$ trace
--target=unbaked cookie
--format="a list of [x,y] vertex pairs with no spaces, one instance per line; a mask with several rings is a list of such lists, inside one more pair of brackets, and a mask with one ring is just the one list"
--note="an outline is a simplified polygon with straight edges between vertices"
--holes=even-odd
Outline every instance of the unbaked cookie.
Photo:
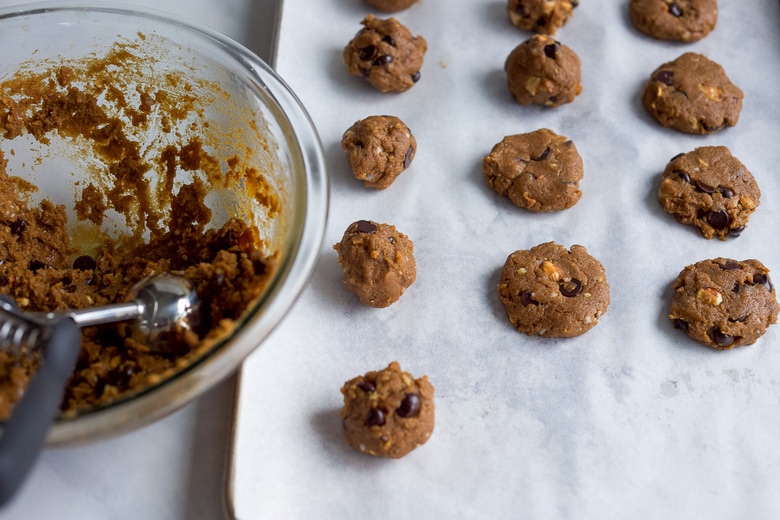
[[573,337],[585,333],[596,325],[610,303],[610,293],[603,265],[588,253],[584,246],[575,245],[568,249],[554,242],[548,242],[526,250],[519,250],[509,255],[501,273],[497,291],[511,322],[520,333],[550,337]]
[[397,231],[394,226],[365,220],[360,220],[351,224],[346,230],[341,241],[333,246],[338,253],[338,261],[344,273],[344,284],[352,292],[357,295],[361,302],[368,306],[380,308],[386,307],[399,300],[402,294],[416,280],[416,262],[413,252],[415,244],[405,235]]
[[507,136],[499,143],[494,146],[489,155],[483,158],[483,174],[489,186],[499,194],[507,197],[517,206],[536,212],[548,212],[564,210],[576,204],[582,194],[578,184],[583,175],[583,163],[574,143],[566,137],[558,135],[548,129],[544,128],[533,132]]
[[581,62],[576,53],[568,47],[546,35],[535,35],[519,45],[510,53],[505,62],[505,68],[509,89],[515,100],[521,105],[537,104],[549,107],[555,107],[572,102],[581,91]]
[[400,11],[408,8],[419,0],[365,0],[366,4],[381,12],[390,13]]
[[642,100],[644,107],[661,125],[691,134],[709,134],[737,124],[742,106],[743,92],[730,81],[723,68],[703,55],[689,52],[682,55],[674,61],[661,65],[651,75],[643,91]]
[[371,455],[393,458],[400,458],[427,442],[434,429],[434,388],[426,376],[415,378],[409,373],[402,371],[398,362],[394,361],[386,368],[380,371],[371,371],[347,381],[341,389],[344,399],[344,403],[341,414],[343,429],[348,443],[357,450]]
[[365,186],[383,190],[390,186],[400,173],[409,167],[415,155],[417,146],[415,138],[405,123],[395,116],[370,116],[356,122],[344,133],[341,143],[355,178],[364,181]]
[[761,193],[758,185],[750,171],[724,146],[705,146],[674,157],[667,165],[663,174],[658,193],[659,200],[664,210],[673,215],[681,223],[698,227],[705,238],[717,237],[723,241],[730,236],[738,236],[746,227],[749,217],[759,204]]
[[695,340],[712,348],[723,349],[752,344],[767,331],[768,326],[776,322],[780,306],[777,301],[774,287],[769,276],[769,270],[760,262],[754,259],[739,261],[726,258],[718,258],[699,262],[684,268],[673,285],[674,292],[669,309],[669,317],[676,328],[682,330]]
[[630,18],[636,29],[656,39],[686,42],[693,42],[701,39],[708,35],[716,26],[718,15],[718,9],[717,0],[631,0],[629,7]]
[[363,77],[380,92],[403,92],[412,87],[420,78],[420,72],[427,47],[427,41],[421,36],[413,36],[409,30],[395,18],[379,19],[370,14],[361,22],[364,26],[348,44],[343,51],[343,59],[350,74]]
[[538,33],[554,35],[559,28],[566,24],[573,13],[573,9],[579,5],[578,0],[508,0],[507,10],[509,18],[512,24],[523,30],[534,31]]

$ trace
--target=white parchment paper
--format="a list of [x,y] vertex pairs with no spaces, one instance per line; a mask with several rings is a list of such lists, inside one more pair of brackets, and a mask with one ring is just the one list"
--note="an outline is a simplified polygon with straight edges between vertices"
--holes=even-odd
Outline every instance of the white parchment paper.
[[[369,8],[359,0],[284,0],[277,67],[308,108],[322,137],[332,174],[331,215],[319,265],[308,287],[286,320],[244,366],[239,384],[229,497],[236,518],[256,518],[774,518],[780,507],[780,324],[752,346],[719,352],[700,345],[672,327],[666,315],[671,283],[684,266],[709,257],[758,258],[780,279],[780,144],[780,6],[775,0],[721,0],[718,27],[705,40],[692,44],[663,43],[639,34],[629,23],[626,0],[583,0],[568,24],[555,36],[581,56],[584,91],[573,103],[554,110],[516,105],[507,90],[503,62],[511,50],[530,35],[510,25],[503,0],[425,0],[394,16],[430,44],[420,82],[404,94],[382,94],[346,72],[341,53]],[[559,340],[528,337],[513,330],[496,295],[497,276],[508,254],[551,240],[565,245],[582,244],[605,265],[613,301],[599,325],[579,338]],[[428,443],[401,460],[376,459],[352,450],[343,439],[339,414],[342,383],[353,376],[384,367],[394,359],[415,376],[427,374],[436,388],[436,429]],[[661,171],[674,155],[704,145],[725,145],[749,168],[762,188],[761,203],[741,237],[727,241],[705,240],[696,228],[682,226],[660,208],[656,196]],[[481,160],[504,135],[532,131],[545,126],[575,141],[585,165],[582,201],[564,213],[535,215],[520,209],[489,190],[481,175]],[[714,135],[692,136],[661,128],[641,107],[640,92],[652,70],[688,50],[702,53],[721,64],[746,95],[739,125]],[[391,223],[414,240],[419,278],[397,304],[381,310],[364,307],[345,289],[333,246],[350,223],[360,218]],[[419,143],[414,164],[386,191],[369,190],[353,178],[340,147],[341,134],[355,121],[373,114],[393,114],[406,121]]]

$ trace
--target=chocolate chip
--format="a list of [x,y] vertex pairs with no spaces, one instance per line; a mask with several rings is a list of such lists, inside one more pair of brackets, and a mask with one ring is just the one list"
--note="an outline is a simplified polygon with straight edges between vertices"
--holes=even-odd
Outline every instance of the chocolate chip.
[[706,216],[706,222],[713,228],[717,230],[722,230],[728,228],[731,220],[728,214],[723,210],[709,212]]
[[669,13],[676,17],[679,17],[683,15],[680,5],[675,2],[672,2],[668,7],[668,9]]
[[535,21],[536,26],[541,27],[542,27],[546,26],[547,22],[547,21],[544,17],[537,19],[536,23]]
[[683,182],[691,184],[691,179],[689,175],[685,172],[680,170],[676,172],[678,176]]
[[392,47],[396,47],[396,43],[392,35],[387,35],[382,38],[382,41],[392,46]]
[[366,380],[364,380],[357,384],[357,387],[364,391],[368,393],[375,392],[376,388],[375,384],[373,382]]
[[526,9],[524,5],[520,3],[515,7],[515,11],[522,17],[527,18],[529,17],[529,14]]
[[532,297],[531,292],[527,291],[522,291],[519,295],[521,303],[525,306],[532,305],[539,305],[539,302],[535,301]]
[[742,323],[746,321],[748,317],[748,315],[744,315],[737,318],[728,318],[729,321],[733,323]]
[[680,153],[676,155],[669,161],[672,162],[686,155],[685,153]]
[[367,78],[369,77],[371,73],[371,69],[369,68],[360,68],[360,72],[363,77]]
[[654,80],[669,86],[673,84],[674,74],[672,71],[664,70],[657,72],[653,78]]
[[412,161],[412,157],[414,152],[414,149],[411,145],[407,150],[404,157],[403,165],[404,169],[405,169],[409,167]]
[[9,227],[13,235],[21,236],[23,232],[27,229],[29,223],[25,218],[20,218],[12,222]]
[[576,296],[581,293],[582,289],[582,283],[578,279],[572,278],[570,281],[560,284],[560,290],[562,295],[566,297],[572,297]]
[[721,269],[729,271],[739,269],[739,263],[733,260],[728,259],[730,260],[726,260],[723,264],[718,264]]
[[376,225],[366,220],[359,220],[356,224],[356,231],[360,233],[367,233],[371,234],[375,233],[378,229]]
[[414,417],[418,415],[421,405],[421,400],[418,394],[414,393],[407,393],[396,411],[396,413],[399,417],[406,418]]
[[392,236],[388,236],[388,241],[392,244],[396,243],[395,242],[395,238]]
[[725,127],[725,123],[721,124],[717,126],[710,126],[707,122],[703,120],[699,120],[699,125],[706,131],[712,133],[716,132],[724,128]]
[[121,365],[110,371],[107,376],[111,384],[120,388],[126,388],[129,384],[132,377],[135,372],[135,367],[132,365]]
[[533,159],[533,160],[538,161],[543,161],[549,158],[551,154],[551,149],[548,145],[543,152],[538,157],[534,158]]
[[420,72],[418,71],[411,75],[411,78],[413,82],[414,83],[418,82],[421,76]]
[[393,60],[393,56],[386,54],[378,57],[373,61],[373,65],[376,66],[381,66],[386,65],[392,62]]
[[30,261],[29,265],[29,269],[34,272],[35,272],[41,269],[49,267],[43,262],[39,260],[35,259]]
[[762,285],[772,292],[773,286],[769,277],[767,274],[760,273],[756,273],[753,277],[753,283],[758,285]]
[[251,264],[252,262],[253,273],[256,275],[262,275],[266,273],[270,270],[270,266],[265,259],[257,258],[253,258]]
[[369,427],[374,426],[381,426],[385,424],[385,413],[381,408],[374,407],[369,410],[365,423],[365,426]]
[[545,45],[543,49],[544,53],[548,58],[555,59],[557,51],[562,46],[558,41],[551,44]]
[[736,341],[737,337],[723,333],[719,328],[713,327],[710,332],[711,336],[713,340],[718,346],[723,347],[729,347]]
[[745,228],[745,225],[742,225],[737,227],[729,230],[729,235],[733,237],[737,237],[741,235]]
[[733,293],[738,294],[741,290],[741,285],[739,282],[735,282],[734,287],[733,285],[732,291]]
[[695,185],[697,190],[704,193],[711,194],[715,192],[715,188],[701,181],[696,180],[693,185]]
[[358,50],[358,56],[361,61],[370,61],[374,59],[378,53],[378,48],[374,45],[369,45]]
[[672,320],[674,328],[686,332],[688,332],[689,328],[689,324],[687,321],[677,318],[676,318]]
[[97,263],[95,259],[88,255],[82,255],[75,259],[72,265],[73,269],[89,271],[93,271],[97,267]]
[[730,188],[723,186],[719,186],[718,189],[723,197],[726,198],[730,198],[734,196],[735,192]]

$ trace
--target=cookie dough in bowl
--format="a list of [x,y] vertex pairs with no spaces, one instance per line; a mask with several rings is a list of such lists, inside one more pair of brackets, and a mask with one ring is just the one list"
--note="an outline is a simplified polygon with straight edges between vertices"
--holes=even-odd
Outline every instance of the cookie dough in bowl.
[[[83,441],[136,428],[170,412],[230,375],[281,319],[309,277],[323,236],[327,205],[327,177],[321,145],[305,111],[280,78],[258,58],[221,34],[148,11],[127,10],[102,4],[60,2],[40,9],[0,11],[0,43],[7,51],[0,69],[0,200],[0,292],[12,298],[23,311],[36,312],[88,307],[122,301],[133,283],[150,274],[167,271],[192,280],[202,307],[200,325],[177,340],[175,349],[162,353],[122,333],[122,327],[108,325],[83,329],[81,354],[49,438],[49,444]],[[0,370],[8,376],[0,389],[0,413],[7,416],[35,370],[36,358],[14,358],[6,354],[0,360]]]

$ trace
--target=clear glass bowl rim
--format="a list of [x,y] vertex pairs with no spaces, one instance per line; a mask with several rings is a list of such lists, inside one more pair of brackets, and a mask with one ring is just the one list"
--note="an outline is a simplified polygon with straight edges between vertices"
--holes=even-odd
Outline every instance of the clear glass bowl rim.
[[0,21],[25,17],[45,16],[60,13],[84,14],[96,13],[102,16],[130,17],[147,20],[157,25],[171,25],[225,52],[276,105],[276,109],[286,119],[278,123],[291,134],[287,141],[295,168],[293,174],[301,176],[298,183],[305,192],[292,198],[302,197],[302,203],[296,207],[292,228],[293,240],[286,246],[290,248],[260,303],[248,312],[236,333],[210,353],[156,386],[113,404],[81,414],[73,419],[59,419],[53,424],[46,441],[49,446],[80,443],[137,429],[173,412],[233,374],[243,360],[262,343],[293,305],[315,268],[325,233],[329,202],[329,178],[324,151],[317,131],[306,109],[292,90],[270,66],[244,46],[218,31],[185,19],[175,19],[171,13],[143,7],[100,1],[47,1],[0,8]]

